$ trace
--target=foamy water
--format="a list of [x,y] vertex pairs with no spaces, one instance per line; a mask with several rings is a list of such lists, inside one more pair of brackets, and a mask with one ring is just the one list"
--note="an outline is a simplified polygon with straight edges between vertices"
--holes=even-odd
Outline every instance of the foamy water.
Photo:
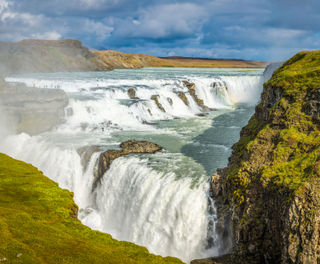
[[[240,128],[245,125],[253,110],[253,106],[258,102],[261,91],[261,71],[244,72],[240,70],[215,69],[142,69],[140,70],[119,70],[103,73],[65,73],[25,75],[6,78],[7,82],[22,82],[30,86],[42,88],[60,88],[66,91],[70,99],[66,112],[66,122],[53,130],[38,136],[31,136],[24,134],[8,136],[0,145],[0,150],[16,158],[32,163],[62,187],[74,192],[74,198],[80,209],[79,217],[82,222],[90,227],[110,234],[117,239],[131,241],[147,247],[150,252],[166,256],[175,256],[187,262],[193,259],[218,255],[221,250],[218,237],[209,225],[209,219],[214,224],[216,220],[215,213],[210,214],[208,208],[214,206],[208,197],[209,178],[217,168],[225,166],[233,143],[238,140]],[[78,149],[83,146],[100,145],[101,151],[115,147],[127,139],[148,140],[157,143],[164,147],[164,151],[151,155],[130,155],[115,160],[95,189],[93,183],[99,151],[93,154],[88,164],[84,167]],[[209,107],[219,109],[200,117],[202,110],[194,100],[183,83],[184,80],[195,83],[197,96]],[[130,99],[128,93],[129,88],[134,88],[139,99]],[[184,93],[188,101],[188,106],[178,97],[179,93]],[[152,97],[156,96],[165,111],[160,110]],[[211,236],[215,244],[208,249],[208,240]]]

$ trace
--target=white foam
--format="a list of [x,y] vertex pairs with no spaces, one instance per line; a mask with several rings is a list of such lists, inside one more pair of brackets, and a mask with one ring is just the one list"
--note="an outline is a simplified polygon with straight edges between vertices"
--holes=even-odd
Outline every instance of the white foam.
[[150,252],[164,256],[176,256],[187,262],[196,258],[212,256],[218,252],[213,248],[209,253],[205,249],[207,239],[208,217],[208,199],[207,195],[208,183],[204,182],[197,187],[191,188],[191,178],[175,179],[174,173],[164,174],[147,167],[147,160],[142,160],[135,157],[124,157],[116,159],[103,177],[101,183],[92,194],[94,169],[99,153],[93,154],[85,172],[83,170],[79,153],[74,149],[64,149],[42,141],[40,137],[32,137],[24,134],[7,137],[0,146],[0,151],[6,153],[15,158],[31,163],[42,171],[50,178],[58,183],[60,187],[68,189],[74,193],[74,199],[80,209],[79,216],[83,223],[94,229],[109,233],[117,239],[131,241],[141,245],[147,246]]
[[[206,194],[208,189],[208,183],[203,183],[191,190],[191,179],[187,178],[176,180],[174,173],[164,175],[149,168],[145,165],[146,161],[132,157],[128,158],[123,157],[114,161],[104,176],[102,182],[95,191],[97,209],[83,219],[83,223],[100,223],[98,230],[112,234],[116,239],[131,241],[141,245],[147,245],[151,252],[165,256],[171,255],[176,256],[187,262],[193,259],[209,256],[205,248],[207,240],[208,216],[208,198]],[[98,214],[100,218],[96,219]]]

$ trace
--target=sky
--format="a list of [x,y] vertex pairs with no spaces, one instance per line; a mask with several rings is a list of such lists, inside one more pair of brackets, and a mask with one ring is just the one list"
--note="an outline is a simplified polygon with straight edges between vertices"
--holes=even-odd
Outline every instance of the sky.
[[179,0],[31,0],[0,0],[0,41],[14,42],[28,38],[51,39],[65,39],[69,38],[81,40],[83,44],[91,49],[110,49],[127,52],[148,54],[158,56],[179,56],[221,58],[232,58],[275,61],[287,59],[299,51],[304,50],[320,49],[320,0],[197,0],[191,1]]

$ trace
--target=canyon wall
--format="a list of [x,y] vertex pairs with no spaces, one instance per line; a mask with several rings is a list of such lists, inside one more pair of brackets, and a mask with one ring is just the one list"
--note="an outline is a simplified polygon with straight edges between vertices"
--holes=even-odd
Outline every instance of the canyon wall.
[[231,247],[231,254],[216,259],[194,261],[194,263],[319,263],[320,259],[320,122],[320,51],[299,52],[275,72],[270,80],[264,84],[261,100],[247,126],[242,129],[240,141],[235,144],[227,167],[218,171],[213,177],[212,184],[212,196],[217,200],[221,234],[227,246]]

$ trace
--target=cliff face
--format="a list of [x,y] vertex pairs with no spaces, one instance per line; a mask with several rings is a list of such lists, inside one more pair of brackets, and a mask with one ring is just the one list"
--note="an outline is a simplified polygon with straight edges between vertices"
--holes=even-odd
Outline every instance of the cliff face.
[[77,40],[35,40],[29,39],[14,43],[0,42],[0,73],[7,75],[20,73],[41,72],[54,72],[77,71],[86,71],[111,70],[108,66],[101,62],[99,58],[89,51],[87,47],[82,46],[81,42]]
[[0,84],[0,108],[3,116],[1,121],[7,128],[8,132],[15,133],[25,132],[31,135],[38,134],[49,130],[64,121],[64,109],[68,103],[68,97],[64,91],[57,89],[45,89],[31,88],[21,84],[17,85],[8,85],[3,80]]
[[300,52],[275,71],[272,78],[264,84],[264,89],[261,100],[247,126],[242,129],[240,141],[233,146],[233,152],[227,168],[221,170],[213,177],[212,192],[219,206],[221,232],[230,235],[234,251],[227,263],[319,263],[320,259],[320,132],[320,50],[311,52]]

